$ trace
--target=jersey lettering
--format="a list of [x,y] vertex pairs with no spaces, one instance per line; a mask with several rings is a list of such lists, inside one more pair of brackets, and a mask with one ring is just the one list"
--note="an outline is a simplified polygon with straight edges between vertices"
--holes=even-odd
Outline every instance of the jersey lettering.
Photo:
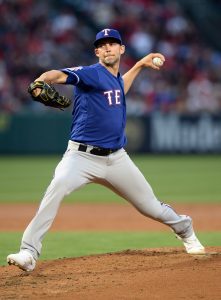
[[119,104],[120,104],[120,90],[115,90],[115,98],[116,102],[114,103]]
[[107,95],[107,98],[109,102],[109,105],[112,105],[112,99],[111,95],[113,92],[111,89],[110,91],[106,91],[105,90],[104,95]]
[[[109,105],[113,105],[113,102],[117,105],[121,104],[120,99],[120,90],[108,90],[110,91],[106,91],[105,90],[104,95],[107,97]],[[113,97],[114,95],[114,99],[112,99]]]

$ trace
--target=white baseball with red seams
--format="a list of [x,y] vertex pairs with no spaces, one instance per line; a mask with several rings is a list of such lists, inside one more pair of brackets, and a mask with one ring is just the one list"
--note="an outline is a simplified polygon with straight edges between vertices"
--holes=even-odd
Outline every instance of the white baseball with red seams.
[[164,62],[163,61],[160,57],[154,57],[153,59],[153,63],[154,65],[160,67],[158,66],[162,66]]

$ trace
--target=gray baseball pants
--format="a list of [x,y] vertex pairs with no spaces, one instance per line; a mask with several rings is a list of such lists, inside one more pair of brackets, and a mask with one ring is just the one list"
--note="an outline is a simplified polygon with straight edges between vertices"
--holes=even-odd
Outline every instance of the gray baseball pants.
[[159,201],[154,194],[151,187],[142,174],[132,161],[124,149],[121,149],[107,156],[98,156],[85,152],[77,151],[79,144],[73,141],[69,141],[67,149],[62,159],[56,167],[54,176],[42,200],[39,208],[36,214],[24,232],[21,244],[21,249],[25,249],[31,252],[35,259],[38,259],[41,252],[42,245],[42,241],[46,233],[50,228],[57,213],[62,200],[65,196],[89,183],[96,183],[104,185],[128,201],[140,212],[144,215],[167,225],[176,233],[183,237],[188,237],[193,233],[191,218],[185,215],[178,215],[170,206]]

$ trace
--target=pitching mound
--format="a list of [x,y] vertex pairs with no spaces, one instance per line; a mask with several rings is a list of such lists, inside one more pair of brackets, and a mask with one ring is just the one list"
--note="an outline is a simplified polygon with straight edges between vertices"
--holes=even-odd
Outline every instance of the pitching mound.
[[99,300],[144,299],[156,300],[186,299],[221,300],[221,286],[220,282],[221,274],[221,247],[209,247],[207,255],[195,256],[188,255],[180,248],[147,249],[136,251],[128,250],[122,252],[68,259],[67,258],[51,261],[39,262],[34,272],[30,273],[26,273],[13,266],[0,267],[0,299],[64,299],[85,300],[94,299]]

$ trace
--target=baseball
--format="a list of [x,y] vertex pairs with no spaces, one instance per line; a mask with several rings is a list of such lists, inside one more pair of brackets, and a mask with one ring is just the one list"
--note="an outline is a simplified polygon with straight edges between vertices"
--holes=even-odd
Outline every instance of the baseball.
[[154,57],[153,59],[153,63],[154,65],[159,67],[163,65],[164,62],[163,61],[160,57]]

